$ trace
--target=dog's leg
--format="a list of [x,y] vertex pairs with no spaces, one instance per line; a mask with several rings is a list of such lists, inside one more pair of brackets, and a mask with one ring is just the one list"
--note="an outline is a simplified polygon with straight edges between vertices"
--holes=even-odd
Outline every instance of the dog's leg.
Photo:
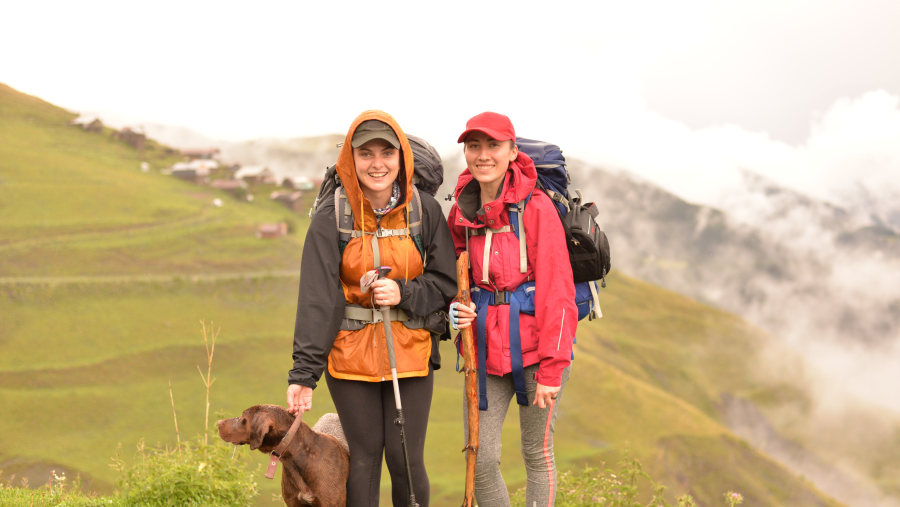
[[294,461],[282,461],[284,467],[282,473],[282,496],[286,504],[290,507],[298,506],[303,507],[311,506],[316,504],[317,499],[312,490],[302,477],[299,469]]
[[306,489],[305,491],[301,491],[298,495],[298,499],[301,503],[301,505],[308,506],[312,506],[315,499],[310,490]]

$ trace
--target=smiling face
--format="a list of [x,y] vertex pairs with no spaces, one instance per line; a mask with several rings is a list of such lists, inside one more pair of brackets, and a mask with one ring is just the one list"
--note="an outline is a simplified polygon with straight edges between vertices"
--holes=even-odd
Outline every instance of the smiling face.
[[399,174],[400,166],[400,151],[384,140],[380,139],[374,139],[353,150],[353,156],[357,177],[364,195],[368,198],[373,207],[378,208],[388,205],[393,189],[393,183]]
[[464,146],[465,157],[469,170],[482,187],[497,190],[511,162],[516,159],[518,152],[514,142],[509,140],[499,141],[494,139],[484,133],[476,131],[469,134],[466,138]]

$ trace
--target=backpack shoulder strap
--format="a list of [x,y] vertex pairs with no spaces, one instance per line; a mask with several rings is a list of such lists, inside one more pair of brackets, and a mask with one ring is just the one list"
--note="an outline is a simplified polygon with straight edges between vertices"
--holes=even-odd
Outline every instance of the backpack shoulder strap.
[[526,204],[530,201],[532,194],[529,194],[526,198],[520,201],[513,206],[509,206],[510,222],[514,228],[514,232],[519,240],[520,268],[521,273],[527,273],[527,262],[526,239],[526,234],[523,220],[523,216]]
[[422,234],[423,228],[423,213],[420,193],[417,187],[413,184],[412,189],[412,198],[408,205],[407,222],[407,226],[409,230],[409,234],[413,241],[423,260],[423,264],[427,262],[424,244],[424,239]]
[[408,221],[407,225],[410,230],[410,234],[414,236],[421,235],[422,231],[422,224],[423,216],[420,192],[415,186],[412,186],[412,198],[408,206]]
[[338,231],[340,252],[343,253],[344,249],[353,237],[357,237],[361,235],[361,231],[357,231],[353,229],[354,218],[350,204],[343,186],[338,186],[334,192],[334,208],[336,227]]
[[[466,229],[467,233],[466,239],[467,243],[466,250],[468,253],[468,240],[470,235],[487,235],[486,245],[490,246],[491,236],[494,233],[513,231],[519,241],[520,267],[520,273],[527,273],[527,262],[526,239],[525,229],[523,219],[523,214],[527,203],[531,197],[531,193],[529,196],[515,204],[507,207],[510,219],[510,225],[495,229],[486,227],[470,231],[467,227]],[[484,263],[486,266],[489,261],[488,249],[486,246]]]

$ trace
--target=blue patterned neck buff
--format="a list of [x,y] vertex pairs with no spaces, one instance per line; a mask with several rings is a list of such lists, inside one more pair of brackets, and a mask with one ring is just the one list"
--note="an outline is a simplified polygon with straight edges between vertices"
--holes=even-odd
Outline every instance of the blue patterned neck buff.
[[393,183],[393,188],[391,197],[388,205],[382,208],[374,209],[374,213],[379,217],[383,216],[392,210],[397,204],[399,200],[400,194],[400,188],[398,182],[395,180]]

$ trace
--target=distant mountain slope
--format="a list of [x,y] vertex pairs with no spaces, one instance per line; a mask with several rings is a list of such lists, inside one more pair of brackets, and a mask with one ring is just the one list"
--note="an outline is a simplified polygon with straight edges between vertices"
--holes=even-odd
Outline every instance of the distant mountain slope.
[[690,204],[655,186],[622,174],[614,174],[575,161],[573,171],[585,185],[587,194],[602,203],[602,221],[614,237],[614,264],[628,273],[735,312],[793,343],[803,344],[810,335],[821,341],[887,348],[900,341],[900,274],[900,236],[888,228],[834,206],[814,200],[779,187],[747,172],[745,188],[726,199],[729,205],[722,210]]
[[[141,151],[115,138],[111,129],[91,133],[69,123],[76,115],[0,84],[0,257],[0,277],[37,275],[46,276],[113,274],[184,273],[295,268],[301,235],[291,235],[270,245],[254,236],[260,223],[287,220],[302,233],[305,222],[297,215],[265,198],[252,205],[213,188],[187,183],[160,172],[180,158],[172,150],[149,139]],[[220,199],[223,206],[214,206],[214,199]]]
[[[793,402],[766,406],[768,421],[757,424],[730,419],[743,436],[763,448],[772,443],[770,430],[785,431],[828,461],[847,463],[858,475],[870,475],[892,494],[900,497],[896,434],[900,429],[900,401],[896,386],[900,384],[900,283],[900,237],[890,229],[853,213],[783,189],[747,171],[744,188],[730,197],[722,210],[690,204],[656,186],[623,173],[615,174],[572,160],[573,178],[589,197],[600,203],[602,224],[611,238],[613,268],[738,314],[767,330],[804,359],[800,364],[786,369],[778,365],[777,352],[763,351],[757,368],[810,394],[810,405],[799,411]],[[821,484],[837,485],[827,474],[816,472],[819,462],[791,459],[791,446],[767,448]],[[879,428],[862,436],[837,429],[861,427]]]
[[[280,178],[290,175],[301,175],[314,179],[322,176],[326,167],[334,163],[339,150],[337,144],[343,142],[344,136],[340,134],[288,139],[257,139],[242,141],[227,141],[213,139],[184,127],[166,125],[151,123],[141,123],[141,128],[152,138],[168,145],[178,148],[198,148],[215,147],[220,149],[221,159],[226,164],[257,165],[266,166]],[[125,122],[118,121],[119,126],[126,126]]]

